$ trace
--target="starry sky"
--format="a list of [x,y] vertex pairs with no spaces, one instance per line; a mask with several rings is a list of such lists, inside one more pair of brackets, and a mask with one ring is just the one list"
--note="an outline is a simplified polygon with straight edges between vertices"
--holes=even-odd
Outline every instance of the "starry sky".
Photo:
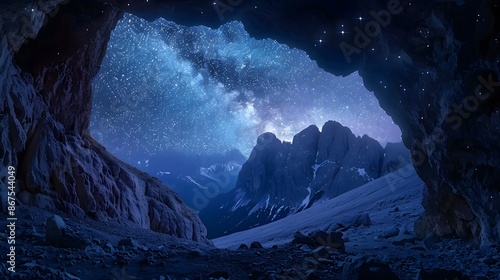
[[400,141],[401,133],[399,129],[379,106],[373,94],[364,88],[361,77],[356,73],[346,77],[337,77],[320,69],[303,51],[292,49],[273,40],[256,40],[249,37],[241,23],[233,22],[225,25],[216,30],[205,27],[186,27],[161,19],[154,22],[148,22],[131,15],[126,15],[113,32],[101,69],[93,83],[93,106],[90,133],[111,152],[129,162],[133,162],[135,157],[152,155],[168,149],[189,153],[221,153],[236,147],[247,156],[255,144],[258,136],[265,132],[273,132],[279,139],[291,141],[294,135],[313,123],[320,128],[327,120],[335,120],[350,128],[357,135],[367,134],[383,143]]

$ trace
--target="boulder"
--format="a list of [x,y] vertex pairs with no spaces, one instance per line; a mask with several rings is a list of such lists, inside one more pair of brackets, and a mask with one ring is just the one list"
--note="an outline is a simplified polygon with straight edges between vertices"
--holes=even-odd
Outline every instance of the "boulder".
[[455,270],[437,269],[420,269],[416,279],[419,280],[430,280],[443,279],[464,280],[470,280],[471,278],[463,273],[459,271]]
[[388,238],[398,236],[400,232],[400,230],[399,228],[394,226],[389,226],[391,227],[386,228],[383,232],[381,236],[383,238]]
[[374,279],[395,280],[399,280],[399,277],[393,272],[388,263],[385,263],[379,260],[371,258],[365,257],[353,257],[348,260],[345,264],[343,268],[342,275],[342,279],[349,280],[370,280]]
[[429,233],[423,240],[423,242],[426,248],[428,249],[432,249],[434,246],[434,245],[439,243],[440,241],[441,243],[441,238],[434,233]]
[[66,225],[62,218],[58,215],[54,215],[46,219],[45,228],[46,231],[45,236],[46,241],[51,244],[56,244],[60,242],[64,234],[65,228],[66,230]]
[[255,241],[250,244],[250,249],[262,249],[263,247],[259,242]]

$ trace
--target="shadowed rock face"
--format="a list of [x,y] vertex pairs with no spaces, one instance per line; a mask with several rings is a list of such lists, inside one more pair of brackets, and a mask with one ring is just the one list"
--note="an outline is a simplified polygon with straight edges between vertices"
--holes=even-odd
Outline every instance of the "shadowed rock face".
[[[52,211],[58,209],[78,217],[89,216],[104,221],[108,220],[130,222],[142,227],[174,236],[206,243],[212,243],[206,239],[206,229],[194,212],[187,208],[175,193],[150,176],[122,162],[110,154],[87,133],[91,106],[91,81],[99,69],[111,31],[124,13],[110,6],[97,2],[87,5],[86,1],[72,1],[59,7],[56,13],[39,12],[29,20],[22,16],[4,18],[0,36],[1,65],[0,70],[0,83],[2,98],[5,103],[1,110],[2,129],[0,147],[2,163],[2,180],[6,183],[7,165],[17,167],[17,197],[21,203],[38,206]],[[38,37],[27,44],[20,45],[30,33],[38,33]],[[51,18],[40,31],[35,30],[42,26],[44,17]],[[6,189],[2,188],[2,204],[6,201]],[[49,6],[35,6],[39,9],[49,9]]]
[[[208,206],[199,212],[208,230],[210,238],[218,237],[269,223],[311,207],[318,202],[333,198],[379,178],[384,171],[389,169],[383,162],[392,162],[393,168],[409,165],[409,158],[404,156],[407,149],[399,153],[391,148],[389,153],[375,140],[367,136],[357,137],[349,129],[334,121],[327,121],[321,131],[313,124],[294,136],[292,143],[281,141],[273,134],[268,132],[260,136],[248,160],[243,164],[234,189],[211,202]],[[383,154],[393,154],[387,159]],[[390,147],[399,145],[394,143]]]
[[[161,16],[181,24],[192,25],[200,24],[216,27],[230,20],[240,19],[249,33],[257,38],[273,38],[280,42],[303,50],[323,68],[336,75],[347,75],[357,70],[363,78],[366,87],[374,92],[382,107],[402,129],[404,143],[410,149],[417,172],[426,184],[423,203],[427,213],[415,224],[423,232],[434,231],[442,235],[450,234],[496,242],[500,240],[499,212],[500,204],[500,149],[497,143],[500,131],[499,62],[500,5],[498,0],[466,1],[415,1],[377,0],[333,1],[311,0],[279,1],[255,1],[249,0],[222,2],[216,5],[209,1],[131,0],[127,2],[112,0],[104,4],[95,0],[85,1],[86,7],[104,8],[101,16],[95,10],[85,11],[78,10],[82,16],[72,25],[62,25],[62,31],[49,26],[60,26],[66,16],[74,16],[80,0],[73,0],[65,5],[75,8],[60,8],[56,15],[48,18],[48,24],[39,32],[44,15],[26,18],[35,31],[26,30],[21,17],[2,25],[2,57],[10,58],[13,50],[17,51],[14,65],[8,60],[2,60],[2,89],[3,100],[8,101],[1,111],[3,125],[10,128],[2,131],[2,157],[5,164],[18,164],[24,156],[26,145],[32,138],[43,111],[48,113],[55,123],[62,125],[63,133],[74,133],[80,138],[88,123],[90,103],[90,80],[99,65],[110,31],[123,10],[151,20]],[[67,28],[85,29],[90,26],[87,36],[78,36],[79,40],[71,40],[75,44],[67,47],[64,42],[54,40],[54,34],[63,37]],[[14,14],[23,14],[28,1],[8,9]],[[30,34],[39,36],[20,49],[19,39],[27,38]],[[57,49],[58,45],[69,52],[50,53],[45,50]],[[338,30],[343,23],[346,33],[341,37]],[[13,30],[14,36],[6,36],[7,30]],[[53,44],[45,49],[38,47],[49,43]],[[56,1],[37,1],[42,4]],[[374,24],[376,18],[381,25]],[[52,159],[38,159],[47,162]]]

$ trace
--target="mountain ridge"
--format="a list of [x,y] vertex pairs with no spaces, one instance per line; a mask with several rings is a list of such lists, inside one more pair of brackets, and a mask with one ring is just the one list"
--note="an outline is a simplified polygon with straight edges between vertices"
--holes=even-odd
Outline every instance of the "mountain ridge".
[[372,181],[409,163],[409,151],[404,149],[403,143],[387,145],[385,150],[379,142],[366,135],[356,137],[350,129],[334,121],[328,121],[323,126],[321,132],[316,125],[311,125],[295,135],[292,142],[281,141],[273,133],[267,132],[259,136],[248,160],[243,164],[234,189],[212,201],[208,206],[200,211],[200,217],[208,228],[209,238],[247,229],[271,222],[308,208],[318,201],[329,199]]

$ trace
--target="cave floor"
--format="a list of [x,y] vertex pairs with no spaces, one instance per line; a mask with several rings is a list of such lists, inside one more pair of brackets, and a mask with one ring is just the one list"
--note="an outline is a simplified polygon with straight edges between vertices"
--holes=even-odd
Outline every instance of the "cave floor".
[[[385,261],[401,279],[414,279],[421,267],[429,268],[457,269],[467,274],[473,279],[500,279],[500,249],[497,245],[479,246],[459,240],[444,240],[429,250],[419,240],[414,244],[407,243],[396,247],[389,240],[386,245],[378,245],[370,250],[349,250],[358,239],[354,238],[346,243],[347,253],[328,248],[330,259],[315,259],[311,250],[304,245],[287,243],[269,248],[228,250],[178,239],[124,223],[99,222],[89,218],[78,219],[67,216],[62,213],[52,213],[35,208],[20,205],[17,209],[16,234],[16,273],[7,272],[8,265],[4,261],[0,267],[0,275],[9,275],[8,279],[176,279],[226,279],[227,275],[232,279],[342,279],[343,266],[350,257],[364,255]],[[83,240],[79,245],[77,240],[73,246],[82,248],[60,248],[47,245],[45,241],[45,220],[53,214],[62,216],[69,231]],[[118,246],[119,241],[128,238],[135,240],[131,246]],[[9,251],[9,244],[1,242],[0,249],[4,257]],[[2,239],[7,240],[7,229],[0,233]],[[0,220],[6,225],[7,216],[1,213]],[[345,233],[354,236],[354,228]],[[365,249],[367,244],[358,244]]]

